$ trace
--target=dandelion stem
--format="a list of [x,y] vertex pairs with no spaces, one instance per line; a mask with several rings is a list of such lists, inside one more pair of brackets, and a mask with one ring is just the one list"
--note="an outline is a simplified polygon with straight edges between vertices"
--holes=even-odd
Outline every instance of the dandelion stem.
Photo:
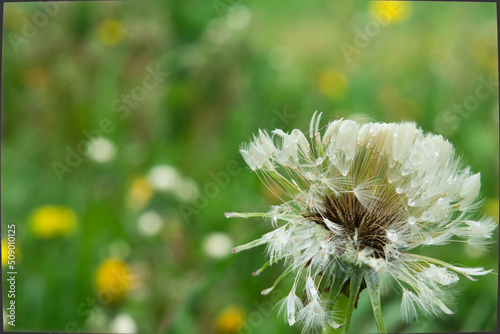
[[237,253],[244,250],[250,249],[263,244],[267,242],[268,241],[263,238],[258,238],[260,239],[257,239],[248,243],[234,247],[232,251],[233,253]]
[[346,282],[349,277],[351,270],[343,271],[344,270],[340,270],[335,274],[333,283],[330,288],[328,299],[332,306],[336,303],[336,301],[342,290],[342,288]]
[[244,213],[234,212],[226,212],[225,214],[226,218],[256,218],[254,217],[261,218],[268,214],[266,213],[260,213],[254,212],[250,213],[242,212]]
[[271,261],[269,260],[265,262],[263,266],[262,266],[257,270],[254,272],[253,271],[253,276],[257,276],[261,273],[268,267],[270,266]]
[[375,317],[376,323],[379,333],[387,333],[383,320],[382,313],[380,298],[380,285],[379,278],[375,272],[370,270],[364,272],[364,276],[365,280],[370,296],[373,312]]
[[273,289],[281,283],[281,281],[293,271],[293,267],[291,266],[285,270],[278,278],[274,283],[272,287],[269,288],[262,291],[262,294],[265,295],[269,294]]
[[350,278],[350,280],[349,303],[345,322],[344,333],[349,334],[349,328],[351,319],[356,302],[358,298],[359,292],[363,279],[363,275],[361,269],[357,268],[352,271]]

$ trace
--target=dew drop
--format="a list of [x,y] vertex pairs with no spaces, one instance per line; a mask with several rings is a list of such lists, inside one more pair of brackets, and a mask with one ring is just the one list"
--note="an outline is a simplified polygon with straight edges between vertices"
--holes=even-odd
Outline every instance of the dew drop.
[[401,194],[402,193],[402,189],[398,187],[397,189],[396,187],[396,193]]
[[408,202],[409,207],[410,206],[414,206],[415,204],[415,203],[414,199],[409,199]]
[[397,241],[398,237],[397,238],[397,233],[393,230],[392,229],[387,232],[387,238],[392,241],[395,242]]
[[444,203],[444,199],[440,197],[437,201],[438,206],[439,205],[443,205]]
[[408,221],[410,225],[414,225],[416,222],[416,218],[412,216],[410,217],[409,217]]

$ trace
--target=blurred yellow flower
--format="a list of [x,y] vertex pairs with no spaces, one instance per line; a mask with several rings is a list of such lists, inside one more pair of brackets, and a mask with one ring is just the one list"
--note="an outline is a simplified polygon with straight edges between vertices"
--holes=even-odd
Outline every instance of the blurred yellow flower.
[[[9,259],[8,256],[9,256],[8,251],[9,251],[8,242],[7,238],[2,238],[1,242],[2,262],[2,267],[8,264]],[[16,246],[14,249],[15,254],[15,258],[14,260],[16,264],[20,262],[21,260],[21,253],[19,249],[20,248]]]
[[320,74],[318,85],[320,91],[329,97],[333,99],[337,99],[341,97],[345,94],[347,87],[347,80],[344,74],[339,71],[335,69],[328,69]]
[[128,265],[118,258],[108,258],[101,263],[98,268],[95,277],[96,287],[99,294],[102,295],[102,300],[107,301],[112,304],[118,303],[122,300],[131,282],[131,271]]
[[130,188],[128,194],[128,206],[134,210],[139,210],[146,206],[154,192],[153,188],[151,184],[146,177],[137,177],[133,180]]
[[234,306],[229,306],[220,312],[217,317],[215,322],[216,326],[216,333],[237,333],[243,325],[245,321],[244,313],[242,309],[238,307]]
[[70,208],[63,206],[57,206],[49,205],[38,208],[32,215],[30,221],[30,226],[33,233],[36,237],[43,238],[53,238],[53,237],[69,235],[75,231],[77,226],[77,217],[74,211]]
[[499,220],[499,199],[495,198],[489,198],[488,200],[487,198],[484,208],[484,213],[489,216],[493,218],[497,223]]
[[6,265],[8,262],[8,245],[6,237],[5,239],[4,237],[1,241],[2,262],[2,267]]
[[407,18],[411,12],[411,4],[407,1],[371,1],[371,13],[379,17],[384,21],[388,23],[398,22],[403,20]]
[[124,34],[124,30],[123,25],[119,22],[115,20],[107,20],[99,25],[98,30],[98,35],[101,42],[106,45],[111,46],[117,45],[122,39]]

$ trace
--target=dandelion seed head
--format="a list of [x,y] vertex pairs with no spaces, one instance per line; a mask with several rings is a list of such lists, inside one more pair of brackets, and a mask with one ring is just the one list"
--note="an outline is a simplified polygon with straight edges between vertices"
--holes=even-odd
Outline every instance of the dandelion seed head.
[[[479,248],[490,242],[497,223],[491,218],[474,219],[473,215],[479,204],[480,174],[473,174],[469,167],[463,167],[451,144],[441,136],[425,133],[413,123],[367,123],[361,125],[354,121],[341,119],[330,122],[320,134],[320,113],[316,112],[312,117],[307,134],[295,129],[288,133],[279,129],[268,132],[260,130],[250,143],[244,144],[240,151],[251,170],[256,171],[269,189],[277,189],[284,201],[281,205],[271,207],[266,214],[229,213],[225,216],[243,218],[260,216],[269,219],[275,229],[261,238],[235,248],[233,252],[265,245],[270,264],[283,260],[287,268],[283,276],[295,274],[294,283],[290,293],[279,305],[289,324],[301,323],[305,331],[340,326],[331,318],[333,303],[325,299],[326,292],[335,287],[334,281],[344,273],[346,277],[341,286],[353,278],[353,272],[359,272],[378,281],[390,277],[402,290],[401,316],[407,320],[426,315],[452,314],[450,307],[451,295],[447,287],[457,282],[460,275],[472,280],[490,272],[481,268],[461,268],[439,260],[419,255],[413,250],[424,245],[443,245],[459,239]],[[280,277],[271,288],[263,291],[270,292],[284,277]]]

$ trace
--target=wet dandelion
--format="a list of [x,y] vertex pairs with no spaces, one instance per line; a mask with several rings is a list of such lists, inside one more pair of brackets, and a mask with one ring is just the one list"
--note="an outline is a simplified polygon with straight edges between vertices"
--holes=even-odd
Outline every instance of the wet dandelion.
[[[277,129],[270,135],[261,129],[250,144],[243,145],[240,151],[245,161],[269,188],[275,190],[284,203],[262,213],[226,213],[226,217],[252,218],[259,217],[270,220],[275,229],[256,240],[233,249],[234,253],[265,244],[269,259],[254,275],[258,274],[274,263],[284,261],[286,268],[281,276],[261,294],[268,294],[289,275],[295,276],[290,292],[277,306],[290,324],[302,323],[304,332],[344,327],[345,332],[349,331],[350,320],[362,289],[368,290],[379,333],[385,332],[380,301],[380,282],[383,276],[392,278],[402,290],[401,315],[407,320],[423,315],[453,314],[448,305],[451,299],[448,286],[458,281],[459,275],[472,280],[477,276],[488,274],[491,270],[461,267],[411,252],[415,248],[424,245],[441,245],[456,241],[465,242],[472,246],[480,247],[488,243],[497,224],[493,219],[486,217],[474,221],[473,215],[479,204],[480,175],[471,173],[469,166],[464,168],[452,145],[441,136],[423,133],[414,123],[371,123],[362,125],[350,120],[337,120],[329,123],[323,135],[319,131],[320,115],[315,113],[311,121],[308,136],[296,129],[289,134]],[[334,317],[334,305],[342,292],[350,299],[344,320]]]

